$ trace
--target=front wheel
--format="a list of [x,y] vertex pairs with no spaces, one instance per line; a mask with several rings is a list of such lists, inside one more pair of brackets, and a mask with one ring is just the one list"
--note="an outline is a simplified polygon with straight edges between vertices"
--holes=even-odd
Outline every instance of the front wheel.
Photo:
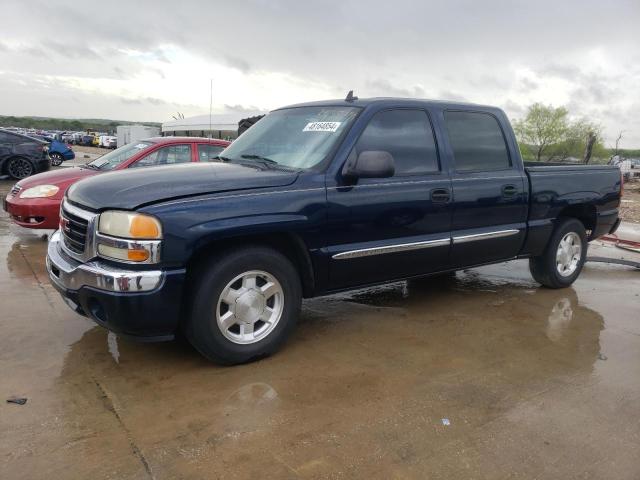
[[568,218],[563,220],[555,229],[544,252],[541,256],[530,258],[529,263],[531,274],[537,282],[548,288],[562,288],[570,286],[578,277],[585,262],[588,244],[584,225],[577,219]]
[[301,304],[301,287],[299,274],[293,264],[283,255],[272,249],[258,246],[239,248],[214,257],[194,272],[191,283],[193,287],[191,313],[186,326],[186,336],[194,347],[206,357],[218,363],[231,365],[255,360],[272,354],[281,346],[295,327]]
[[51,161],[51,165],[56,166],[60,166],[63,162],[64,160],[61,154],[57,153],[54,153],[50,154]]

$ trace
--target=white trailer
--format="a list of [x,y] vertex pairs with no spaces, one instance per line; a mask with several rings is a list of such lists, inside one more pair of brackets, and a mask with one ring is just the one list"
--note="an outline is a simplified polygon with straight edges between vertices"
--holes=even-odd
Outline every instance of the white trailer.
[[142,125],[126,125],[117,127],[117,146],[120,147],[130,143],[148,138],[160,136],[160,128]]

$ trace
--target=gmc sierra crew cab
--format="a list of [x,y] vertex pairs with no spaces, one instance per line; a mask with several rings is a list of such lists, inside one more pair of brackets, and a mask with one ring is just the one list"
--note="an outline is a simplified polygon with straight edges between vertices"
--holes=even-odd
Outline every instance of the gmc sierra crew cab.
[[294,328],[303,298],[365,286],[527,257],[534,280],[548,288],[568,287],[578,277],[585,261],[588,242],[617,229],[622,186],[619,169],[608,166],[524,165],[509,120],[499,108],[469,104],[405,99],[358,99],[350,95],[344,100],[305,103],[275,110],[259,121],[221,153],[217,162],[114,172],[82,180],[69,189],[61,207],[60,226],[48,245],[47,266],[51,281],[74,310],[115,332],[149,341],[169,340],[181,331],[205,357],[224,364],[242,363],[276,352]]

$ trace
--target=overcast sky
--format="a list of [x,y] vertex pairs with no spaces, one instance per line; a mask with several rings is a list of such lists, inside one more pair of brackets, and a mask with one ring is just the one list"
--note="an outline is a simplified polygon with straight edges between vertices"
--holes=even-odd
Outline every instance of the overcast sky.
[[535,101],[567,106],[572,114],[586,116],[604,126],[609,146],[619,131],[624,129],[622,147],[640,147],[640,0],[432,1],[372,1],[326,0],[318,2],[278,0],[229,1],[150,1],[112,0],[99,6],[70,1],[42,1],[0,0],[3,21],[0,36],[0,115],[27,115],[155,121],[167,121],[177,110],[188,116],[209,112],[209,78],[214,78],[214,112],[266,110],[295,102],[343,97],[350,88],[359,96],[402,96],[462,100],[499,105],[514,119],[522,115],[527,105]]

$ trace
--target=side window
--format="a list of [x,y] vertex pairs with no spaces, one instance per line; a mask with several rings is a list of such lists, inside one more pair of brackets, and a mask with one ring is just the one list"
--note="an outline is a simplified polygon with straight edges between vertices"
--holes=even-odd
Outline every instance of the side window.
[[167,145],[169,146],[162,147],[152,152],[146,156],[132,164],[131,167],[137,168],[142,167],[166,165],[181,163],[186,163],[191,161],[191,145]]
[[225,147],[220,146],[216,145],[202,144],[198,144],[198,156],[200,162],[208,162],[215,161],[215,158],[223,151]]
[[395,176],[411,175],[438,172],[439,168],[436,145],[429,119],[425,111],[419,110],[390,110],[377,113],[370,121],[356,144],[357,155],[363,151],[376,150],[387,151],[393,156],[395,163]]
[[0,132],[0,142],[7,144],[15,143],[19,143],[20,139],[25,137],[19,137],[10,133],[6,132]]
[[446,111],[445,116],[445,121],[451,145],[454,155],[456,170],[461,172],[468,171],[476,171],[501,170],[510,168],[511,164],[504,136],[496,118],[489,114],[474,112]]

